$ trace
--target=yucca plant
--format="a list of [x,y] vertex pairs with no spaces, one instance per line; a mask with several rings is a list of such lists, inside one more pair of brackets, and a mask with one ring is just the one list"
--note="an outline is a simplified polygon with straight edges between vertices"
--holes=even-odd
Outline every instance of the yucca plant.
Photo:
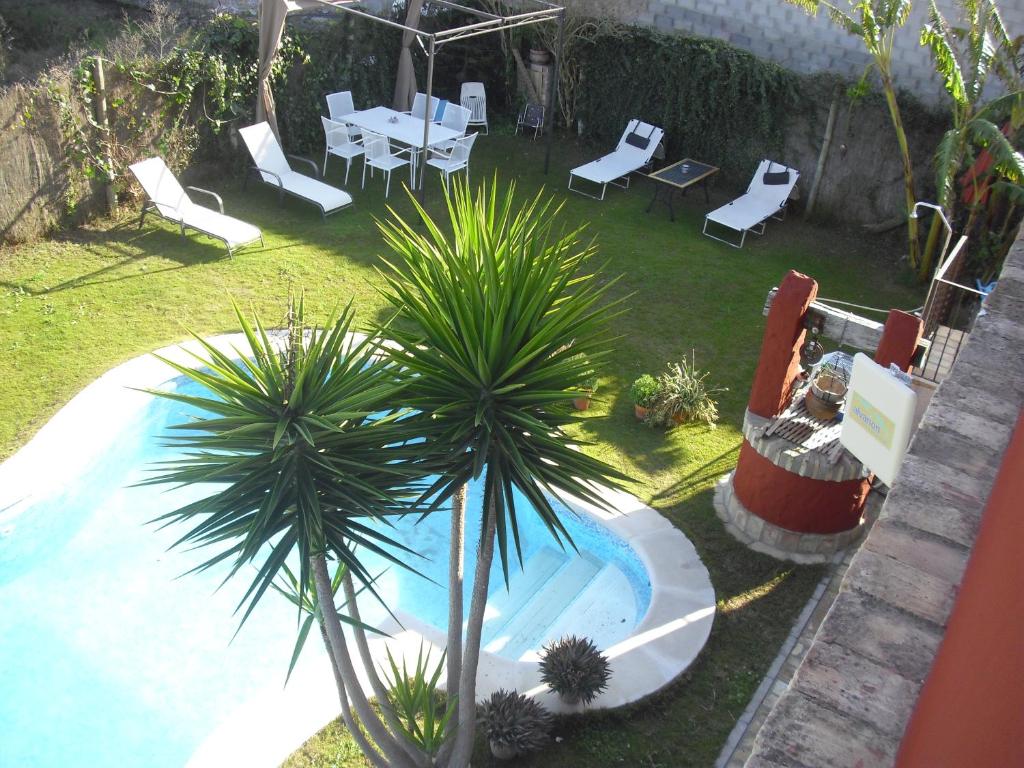
[[670,426],[688,421],[701,421],[713,428],[718,420],[717,402],[712,396],[727,390],[723,388],[710,387],[705,383],[709,373],[700,371],[695,365],[695,353],[691,352],[691,359],[688,363],[685,358],[679,363],[670,363],[665,371],[658,378],[658,393],[648,410],[645,422],[652,426]]
[[551,715],[540,703],[518,692],[499,689],[480,704],[478,711],[478,721],[487,738],[493,754],[497,757],[507,759],[540,749],[548,743],[551,724]]
[[[423,450],[444,464],[433,490],[441,500],[454,495],[472,478],[482,476],[481,532],[464,647],[460,576],[451,579],[448,645],[449,691],[459,690],[458,730],[448,765],[458,768],[468,765],[475,726],[476,676],[484,611],[495,544],[507,579],[510,557],[520,557],[519,515],[536,513],[555,540],[568,544],[569,536],[545,492],[562,490],[601,506],[605,504],[591,482],[622,478],[617,470],[573,447],[564,429],[578,418],[568,404],[607,353],[607,322],[617,312],[605,296],[611,282],[599,283],[588,269],[595,248],[580,243],[580,232],[556,230],[559,207],[539,195],[519,205],[513,183],[502,189],[496,179],[473,195],[461,181],[447,197],[448,222],[437,222],[413,200],[422,228],[395,216],[378,226],[393,253],[383,274],[386,298],[397,312],[390,336],[398,344],[388,350],[394,364],[407,375],[405,402],[431,419]],[[461,574],[461,520],[452,515],[451,574]],[[533,508],[527,511],[516,503],[515,492],[523,494]]]
[[546,684],[569,704],[583,703],[588,704],[606,689],[611,672],[608,660],[588,637],[567,636],[544,647],[541,655],[539,667],[542,682]]
[[[160,523],[190,526],[176,543],[215,547],[217,552],[195,570],[229,562],[233,578],[248,564],[256,565],[255,574],[239,606],[242,624],[279,575],[284,575],[286,589],[295,589],[300,610],[320,610],[346,725],[375,766],[414,766],[422,763],[422,754],[404,738],[369,657],[355,599],[353,576],[372,592],[372,578],[358,556],[361,550],[373,551],[401,567],[416,554],[387,535],[385,522],[410,510],[410,502],[421,495],[415,459],[420,452],[407,442],[419,433],[412,418],[393,410],[403,386],[372,340],[351,335],[352,313],[348,307],[323,329],[304,325],[302,302],[289,306],[287,331],[275,342],[257,317],[251,324],[236,307],[236,314],[250,350],[228,356],[200,338],[202,370],[164,361],[209,391],[203,395],[153,391],[158,395],[210,413],[174,427],[168,442],[182,451],[182,457],[164,462],[150,483],[216,484],[217,491],[158,518]],[[377,697],[382,701],[383,720],[373,711],[358,681],[333,596],[337,587],[328,573],[328,558],[344,566],[340,580],[355,629],[355,639]],[[299,573],[289,578],[285,560],[298,554]],[[354,722],[353,708],[377,747],[372,746]],[[315,587],[316,603],[308,596]]]
[[457,697],[448,698],[437,688],[445,662],[445,654],[442,653],[437,663],[431,667],[429,650],[425,653],[421,642],[414,669],[410,671],[403,657],[400,668],[388,646],[387,651],[389,670],[383,673],[388,686],[389,700],[399,719],[404,736],[418,747],[432,761],[452,733],[451,725],[456,706]]

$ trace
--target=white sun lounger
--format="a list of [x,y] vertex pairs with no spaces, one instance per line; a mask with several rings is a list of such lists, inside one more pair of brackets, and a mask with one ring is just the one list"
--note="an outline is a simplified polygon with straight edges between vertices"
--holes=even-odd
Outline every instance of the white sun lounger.
[[287,193],[319,207],[323,217],[351,205],[352,199],[349,193],[292,170],[287,158],[310,164],[316,176],[319,170],[312,160],[292,155],[285,155],[268,123],[262,122],[254,125],[238,129],[254,161],[254,169],[265,183],[278,189],[280,200]]
[[[643,122],[638,119],[632,119],[628,124],[614,151],[584,165],[570,170],[569,190],[603,201],[607,185],[611,183],[626,189],[629,185],[629,174],[639,170],[649,164],[664,135],[663,129]],[[584,180],[601,185],[600,197],[573,186],[573,178]]]
[[211,196],[217,202],[218,211],[194,203],[161,157],[153,157],[128,166],[145,191],[148,200],[144,203],[139,223],[141,229],[147,213],[153,213],[178,225],[183,237],[187,228],[223,241],[230,257],[234,248],[258,240],[263,244],[262,234],[257,227],[224,214],[222,199],[216,193],[192,186],[186,188]]
[[[799,177],[799,171],[766,159],[760,163],[745,194],[731,202],[707,214],[702,234],[737,248],[743,247],[747,231],[760,235],[764,232],[767,219],[772,217],[782,220],[788,199]],[[739,244],[708,232],[709,222],[740,233]]]

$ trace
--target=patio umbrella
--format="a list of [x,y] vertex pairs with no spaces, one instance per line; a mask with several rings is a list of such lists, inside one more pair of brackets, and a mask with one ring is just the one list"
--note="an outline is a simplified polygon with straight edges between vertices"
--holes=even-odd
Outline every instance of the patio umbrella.
[[[404,31],[396,79],[396,85],[394,99],[394,109],[401,111],[410,110],[417,88],[411,52],[411,46],[416,36],[414,32]],[[414,28],[418,28],[423,0],[409,0],[407,7],[405,26]]]

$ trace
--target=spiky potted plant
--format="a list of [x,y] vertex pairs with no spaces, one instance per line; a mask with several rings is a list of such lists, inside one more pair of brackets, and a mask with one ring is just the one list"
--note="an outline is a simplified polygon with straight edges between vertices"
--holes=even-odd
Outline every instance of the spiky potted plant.
[[571,705],[588,704],[606,689],[610,674],[610,666],[608,660],[588,637],[567,636],[544,647],[539,666],[542,681],[558,694],[565,703]]
[[691,352],[691,361],[684,359],[679,363],[670,363],[665,372],[658,377],[659,391],[647,414],[646,423],[652,426],[671,426],[693,421],[701,421],[713,428],[718,419],[717,401],[712,396],[726,390],[725,388],[709,387],[706,382],[709,373],[696,369],[694,356]]
[[650,408],[656,401],[660,391],[659,381],[652,375],[645,373],[638,377],[632,384],[630,388],[630,393],[634,406],[634,412],[637,419],[642,421],[646,419]]
[[478,722],[487,737],[492,754],[498,759],[507,760],[528,752],[539,750],[547,743],[551,724],[551,715],[540,703],[517,692],[499,689],[481,703],[478,712]]

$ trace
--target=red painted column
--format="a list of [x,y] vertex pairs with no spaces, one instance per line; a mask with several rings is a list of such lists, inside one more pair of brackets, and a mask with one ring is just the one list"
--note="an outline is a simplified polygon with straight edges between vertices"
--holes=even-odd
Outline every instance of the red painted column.
[[920,318],[898,310],[890,310],[881,338],[874,357],[875,362],[886,368],[893,363],[897,364],[903,371],[909,372],[913,356],[923,334],[923,323]]
[[782,412],[788,403],[791,387],[800,371],[799,351],[804,339],[803,319],[807,309],[817,295],[817,284],[813,279],[791,269],[783,280],[772,303],[766,323],[757,371],[752,386],[748,407],[751,412],[766,418],[770,418]]

